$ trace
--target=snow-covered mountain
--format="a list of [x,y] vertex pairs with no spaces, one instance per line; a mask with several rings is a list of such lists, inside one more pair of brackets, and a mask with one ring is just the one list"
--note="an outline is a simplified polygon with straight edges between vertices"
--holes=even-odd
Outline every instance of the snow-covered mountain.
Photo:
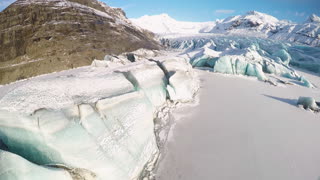
[[283,24],[277,27],[276,31],[271,35],[269,37],[276,40],[286,40],[290,42],[297,42],[314,46],[320,46],[320,17],[317,16],[313,14],[303,23],[301,24],[296,24],[292,23],[288,24]]
[[147,15],[137,19],[131,19],[132,23],[144,29],[146,29],[158,34],[177,34],[181,33],[185,34],[192,33],[205,33],[210,32],[210,31],[215,24],[215,22],[188,22],[178,21],[172,18],[167,14],[162,14],[158,15],[150,16]]
[[199,34],[207,33],[242,36],[261,37],[284,41],[295,42],[315,46],[320,46],[320,18],[314,14],[309,17],[305,22],[300,24],[278,19],[270,15],[255,11],[250,11],[243,15],[234,16],[221,20],[217,20],[213,22],[206,22],[202,23],[196,22],[185,22],[177,21],[167,15],[146,16],[136,19],[131,19],[135,25],[161,35],[166,34],[190,34],[194,33]]
[[278,25],[285,23],[272,16],[262,13],[255,11],[251,11],[243,15],[233,16],[217,22],[216,24],[210,32],[215,33],[223,33],[227,32],[238,33],[244,33],[241,31],[249,31],[267,34],[272,31],[276,29]]

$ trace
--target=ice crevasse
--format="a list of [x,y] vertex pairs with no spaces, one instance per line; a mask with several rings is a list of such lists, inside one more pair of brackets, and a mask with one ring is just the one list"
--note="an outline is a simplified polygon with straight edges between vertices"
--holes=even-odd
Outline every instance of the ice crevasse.
[[72,179],[123,180],[139,178],[141,172],[146,164],[158,156],[158,149],[154,129],[154,120],[156,112],[169,101],[178,101],[183,102],[192,100],[194,94],[199,86],[195,80],[196,78],[191,66],[187,63],[180,60],[173,59],[160,62],[146,60],[125,65],[116,68],[92,67],[86,67],[54,74],[34,78],[26,82],[19,82],[0,87],[0,180],[28,179],[54,179],[70,180]]

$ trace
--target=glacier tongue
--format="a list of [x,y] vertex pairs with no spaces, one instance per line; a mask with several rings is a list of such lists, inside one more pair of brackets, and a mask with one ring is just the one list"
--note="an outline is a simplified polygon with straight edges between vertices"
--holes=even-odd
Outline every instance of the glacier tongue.
[[182,51],[180,56],[189,60],[194,67],[203,67],[210,68],[215,72],[230,74],[244,75],[257,77],[260,80],[270,82],[267,75],[272,74],[290,79],[298,84],[311,88],[314,87],[312,83],[303,77],[297,74],[294,69],[288,65],[291,65],[310,70],[317,73],[320,72],[319,65],[320,64],[319,57],[320,49],[316,47],[300,46],[270,40],[255,38],[236,37],[226,36],[216,36],[210,35],[202,36],[195,36],[165,37],[161,39],[162,44],[174,49],[178,49]]
[[0,168],[0,180],[10,180],[20,176],[30,180],[35,178],[31,174],[39,175],[40,179],[48,179],[52,178],[67,179],[77,176],[87,180],[91,179],[106,180],[104,179],[121,180],[134,179],[138,178],[146,163],[151,161],[158,156],[158,150],[155,133],[154,119],[158,111],[170,101],[190,101],[199,86],[192,68],[187,62],[181,59],[159,60],[142,60],[113,68],[106,68],[99,66],[86,67],[54,74],[47,75],[24,81],[0,87],[0,148],[5,150],[0,152],[0,167],[4,167],[7,163],[11,169],[6,174],[7,168]]

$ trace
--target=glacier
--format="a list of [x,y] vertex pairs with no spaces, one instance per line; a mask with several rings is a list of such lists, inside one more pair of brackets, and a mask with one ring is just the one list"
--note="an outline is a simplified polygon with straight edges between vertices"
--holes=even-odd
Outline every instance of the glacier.
[[[108,179],[117,180],[138,179],[147,164],[158,158],[159,151],[156,139],[154,119],[160,114],[165,114],[159,112],[170,103],[191,101],[199,86],[197,81],[196,74],[189,63],[181,59],[144,59],[136,52],[137,62],[130,62],[127,56],[112,57],[108,56],[103,60],[96,60],[96,62],[113,62],[118,66],[106,67],[93,63],[91,67],[85,67],[37,77],[29,80],[14,83],[0,87],[0,179],[7,180],[18,179],[22,177],[27,180],[56,178],[61,179],[82,179],[89,180],[93,179],[102,180]],[[120,65],[116,59],[121,59],[127,63]]]
[[272,82],[270,77],[268,76],[273,75],[289,79],[295,83],[311,88],[315,87],[311,82],[304,77],[298,74],[292,67],[297,67],[318,73],[320,72],[319,66],[320,64],[320,48],[316,47],[305,46],[282,42],[259,38],[249,37],[224,36],[212,35],[175,36],[165,36],[160,40],[162,44],[172,49],[175,49],[181,51],[180,56],[185,58],[191,63],[193,67],[208,68],[214,72],[228,74],[243,75],[257,77],[259,80],[269,82],[273,84],[277,82]]

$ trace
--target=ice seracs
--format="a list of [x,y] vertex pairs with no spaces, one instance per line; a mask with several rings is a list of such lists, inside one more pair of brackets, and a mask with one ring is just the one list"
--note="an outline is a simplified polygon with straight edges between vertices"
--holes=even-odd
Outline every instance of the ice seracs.
[[294,46],[290,44],[269,40],[257,38],[252,38],[224,36],[211,36],[192,36],[172,38],[165,38],[161,39],[162,44],[174,49],[178,49],[181,51],[180,56],[186,58],[191,63],[193,67],[205,67],[210,69],[215,72],[227,74],[244,75],[256,77],[260,80],[276,84],[278,80],[274,83],[268,75],[275,75],[281,77],[292,79],[296,84],[312,88],[314,85],[304,77],[299,75],[290,65],[295,65],[299,64],[299,67],[311,70],[311,66],[315,64],[313,71],[318,72],[319,59],[317,60],[319,48],[314,47]]

